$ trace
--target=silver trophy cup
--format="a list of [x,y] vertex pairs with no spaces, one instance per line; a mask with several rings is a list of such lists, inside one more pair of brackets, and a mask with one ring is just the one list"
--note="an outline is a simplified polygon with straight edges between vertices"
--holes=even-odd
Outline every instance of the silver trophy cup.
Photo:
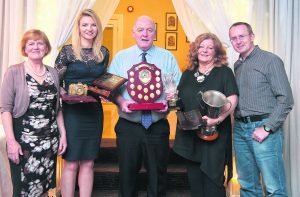
[[[227,99],[225,95],[218,91],[214,90],[209,90],[203,93],[200,91],[198,94],[202,100],[204,104],[200,106],[206,111],[207,116],[211,118],[218,118],[221,112],[224,105],[230,102],[230,106],[229,110],[231,107],[231,102]],[[218,138],[219,133],[218,133],[216,125],[212,126],[207,126],[205,123],[197,133],[198,137],[199,137],[204,140],[209,141],[216,140],[214,139]]]

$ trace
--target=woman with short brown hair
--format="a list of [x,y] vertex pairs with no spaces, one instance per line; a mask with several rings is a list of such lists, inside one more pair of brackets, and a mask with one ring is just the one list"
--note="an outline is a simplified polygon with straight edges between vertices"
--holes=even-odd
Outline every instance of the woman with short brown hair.
[[61,155],[65,152],[67,145],[65,128],[59,100],[59,81],[57,71],[53,68],[43,64],[43,58],[50,52],[51,48],[49,41],[44,32],[34,29],[25,32],[21,42],[21,50],[23,55],[27,57],[26,61],[9,67],[5,74],[1,88],[0,107],[2,121],[6,137],[8,157],[10,161],[10,165],[13,185],[13,197],[28,196],[47,196],[47,191],[51,188],[56,188],[56,160],[57,154]]

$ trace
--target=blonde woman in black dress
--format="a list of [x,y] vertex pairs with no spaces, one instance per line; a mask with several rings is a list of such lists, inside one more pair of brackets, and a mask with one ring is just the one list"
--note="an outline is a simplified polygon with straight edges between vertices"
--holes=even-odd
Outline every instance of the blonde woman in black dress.
[[[81,197],[86,196],[91,196],[93,187],[93,180],[94,170],[93,172],[94,160],[97,158],[102,134],[103,122],[103,112],[100,100],[98,98],[98,102],[70,104],[63,102],[63,111],[68,141],[69,145],[67,150],[63,157],[65,161],[62,176],[61,188],[63,197],[74,197],[76,177],[78,173],[79,192]],[[76,20],[72,36],[72,45],[65,45],[62,49],[56,60],[56,67],[58,70],[64,86],[61,89],[61,94],[68,93],[69,85],[80,82],[84,84],[91,85],[94,80],[106,72],[106,67],[108,63],[109,53],[105,47],[101,46],[102,40],[102,27],[99,19],[93,10],[89,9],[82,11]]]
[[32,197],[47,196],[47,191],[51,188],[56,188],[56,160],[57,154],[62,155],[65,151],[67,146],[66,139],[66,132],[64,127],[62,114],[59,101],[59,80],[57,72],[54,68],[47,66],[43,64],[43,58],[50,52],[51,47],[47,37],[42,31],[33,29],[26,32],[23,36],[21,43],[21,50],[23,55],[28,57],[27,61],[11,66],[7,70],[4,77],[1,90],[1,97],[0,106],[2,122],[6,136],[8,156],[10,163],[13,187],[13,197],[25,196]]

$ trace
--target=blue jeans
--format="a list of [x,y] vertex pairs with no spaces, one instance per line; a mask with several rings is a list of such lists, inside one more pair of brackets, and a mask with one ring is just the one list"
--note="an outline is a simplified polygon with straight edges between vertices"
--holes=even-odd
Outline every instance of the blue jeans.
[[265,196],[280,197],[284,196],[284,197],[288,196],[286,188],[285,173],[284,167],[282,146],[283,142],[283,130],[280,128],[270,135],[261,143],[258,142],[252,139],[252,134],[257,127],[261,127],[267,119],[256,122],[245,123],[238,121],[235,122],[234,131],[234,145],[236,156],[236,163],[239,183],[241,188],[240,193],[240,197],[259,197],[263,196],[262,188],[260,180],[260,175],[262,176],[266,189]]

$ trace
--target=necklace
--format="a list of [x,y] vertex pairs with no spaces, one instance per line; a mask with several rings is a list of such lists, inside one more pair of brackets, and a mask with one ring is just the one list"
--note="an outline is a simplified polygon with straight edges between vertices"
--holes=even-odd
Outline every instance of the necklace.
[[213,65],[209,67],[203,74],[198,71],[200,70],[197,70],[194,74],[195,79],[196,77],[197,82],[202,83],[205,79],[210,73],[211,71],[214,67]]
[[28,61],[28,66],[29,64],[30,69],[33,73],[35,75],[39,77],[43,77],[46,73],[46,68],[43,64],[43,72],[40,74],[36,73],[33,68],[32,64]]

